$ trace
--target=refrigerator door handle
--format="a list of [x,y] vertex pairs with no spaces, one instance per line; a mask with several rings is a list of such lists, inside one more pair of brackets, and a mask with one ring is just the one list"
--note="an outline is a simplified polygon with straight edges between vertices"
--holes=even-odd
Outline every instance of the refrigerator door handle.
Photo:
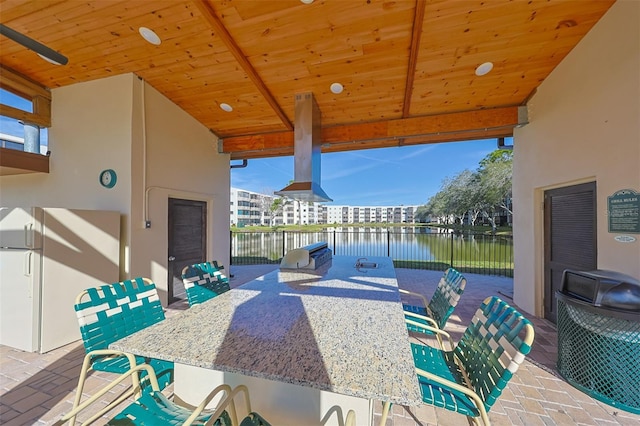
[[24,237],[25,247],[32,248],[33,246],[33,223],[28,223],[24,225]]
[[31,266],[32,254],[34,253],[31,251],[30,251],[25,252],[25,253],[23,265],[23,274],[26,276],[30,276],[32,275]]

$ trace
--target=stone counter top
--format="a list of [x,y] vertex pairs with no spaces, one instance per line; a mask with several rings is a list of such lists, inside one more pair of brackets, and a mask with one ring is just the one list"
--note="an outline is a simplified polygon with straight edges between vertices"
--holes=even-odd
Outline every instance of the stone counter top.
[[338,256],[315,271],[274,271],[112,344],[110,348],[194,366],[274,380],[362,398],[373,399],[405,405],[418,405],[422,403],[392,261],[385,257],[368,257],[379,265],[377,269],[354,268],[357,257]]

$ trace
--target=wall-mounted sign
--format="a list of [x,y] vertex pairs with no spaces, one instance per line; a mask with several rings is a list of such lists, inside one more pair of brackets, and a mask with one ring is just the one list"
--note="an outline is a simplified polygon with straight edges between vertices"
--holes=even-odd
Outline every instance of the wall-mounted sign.
[[631,243],[636,241],[636,237],[629,235],[618,235],[614,237],[615,241],[625,243]]
[[616,192],[612,195],[608,197],[608,231],[611,233],[640,233],[640,193],[630,189],[624,189]]

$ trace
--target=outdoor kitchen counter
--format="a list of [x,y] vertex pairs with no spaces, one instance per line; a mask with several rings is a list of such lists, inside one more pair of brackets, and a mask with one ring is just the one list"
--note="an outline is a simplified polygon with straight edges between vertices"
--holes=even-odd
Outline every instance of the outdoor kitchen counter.
[[176,394],[185,400],[179,393],[181,379],[178,364],[227,373],[233,373],[371,400],[386,401],[403,405],[420,405],[421,399],[392,260],[385,257],[371,257],[366,260],[377,263],[378,268],[355,268],[358,258],[337,256],[315,271],[274,271],[112,344],[110,348],[145,356],[174,361],[176,365]]

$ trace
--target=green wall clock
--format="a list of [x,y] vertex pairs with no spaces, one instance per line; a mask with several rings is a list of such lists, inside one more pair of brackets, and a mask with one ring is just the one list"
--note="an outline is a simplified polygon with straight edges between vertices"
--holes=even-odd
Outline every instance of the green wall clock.
[[101,172],[99,176],[99,180],[101,185],[106,188],[112,188],[116,185],[117,177],[116,172],[112,169],[106,169]]

